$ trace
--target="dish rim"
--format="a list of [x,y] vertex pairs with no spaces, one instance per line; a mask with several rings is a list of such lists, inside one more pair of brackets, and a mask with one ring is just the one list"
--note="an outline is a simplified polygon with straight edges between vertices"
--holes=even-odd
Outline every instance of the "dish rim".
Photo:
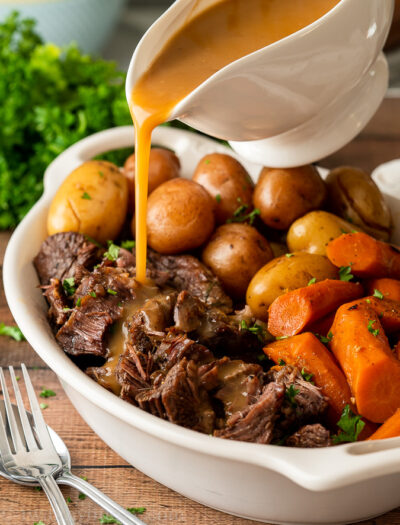
[[[39,244],[44,238],[38,229],[44,231],[43,222],[47,208],[58,186],[68,173],[82,162],[100,153],[133,145],[133,126],[124,126],[103,131],[87,137],[67,149],[48,166],[44,176],[45,189],[43,195],[15,230],[8,244],[4,258],[3,277],[6,299],[16,322],[33,348],[52,370],[68,385],[101,409],[146,433],[168,442],[202,454],[269,469],[282,475],[304,488],[313,491],[327,491],[347,486],[362,481],[400,472],[400,438],[369,442],[362,442],[321,449],[299,449],[226,440],[187,429],[156,417],[124,401],[102,387],[81,371],[63,351],[56,341],[47,322],[45,301],[37,287],[38,280],[32,285],[34,272],[29,248],[35,238]],[[171,141],[175,141],[178,157],[180,148],[189,146],[202,154],[213,151],[225,152],[240,159],[233,151],[209,138],[186,131],[162,126],[153,133],[153,143],[170,147]],[[256,177],[261,167],[241,160],[252,176]],[[43,315],[38,315],[37,307],[41,309]]]

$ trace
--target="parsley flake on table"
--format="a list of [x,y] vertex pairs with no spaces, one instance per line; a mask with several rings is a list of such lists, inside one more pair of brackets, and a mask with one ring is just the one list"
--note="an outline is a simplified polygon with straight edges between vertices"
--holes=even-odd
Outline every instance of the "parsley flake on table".
[[113,524],[122,525],[120,521],[110,515],[106,514],[102,514],[104,515],[99,519],[100,524]]
[[67,504],[73,503],[72,502],[72,501],[71,497],[67,496],[69,497],[66,497],[66,500]]
[[146,510],[146,508],[144,507],[133,507],[125,509],[132,514],[143,514]]
[[92,200],[92,198],[87,192],[83,192],[83,194],[81,196],[82,199],[88,200]]
[[76,290],[74,277],[72,277],[64,279],[62,285],[67,296],[72,296],[75,292]]
[[104,254],[104,258],[105,256],[108,260],[113,261],[117,260],[119,253],[120,247],[116,245],[111,241],[108,241],[108,249]]
[[83,493],[79,493],[78,497],[80,501],[81,500],[85,500],[86,499],[86,495]]
[[44,522],[40,520],[41,521],[35,522],[34,521],[34,525],[45,525],[45,523]]
[[337,425],[341,430],[336,436],[333,436],[333,441],[335,444],[347,442],[353,442],[357,441],[359,435],[362,431],[365,426],[365,424],[362,420],[360,415],[357,415],[352,412],[349,405],[346,405],[338,422]]
[[43,410],[47,409],[49,405],[45,403],[40,403],[40,405],[39,405],[42,410]]
[[43,398],[47,398],[56,396],[56,394],[53,390],[49,389],[45,389],[43,386],[42,390],[39,395]]
[[373,320],[369,320],[368,325],[367,327],[369,332],[372,333],[376,338],[379,334],[379,329],[374,329],[373,326],[373,324],[377,321]]
[[7,336],[12,338],[17,341],[21,341],[25,340],[25,338],[18,326],[9,326],[2,322],[0,324],[0,335],[3,336]]
[[383,293],[376,289],[374,289],[374,292],[373,297],[375,297],[381,300],[385,299],[384,298],[384,297]]
[[341,281],[345,281],[347,282],[352,280],[354,276],[352,275],[351,270],[351,265],[345,267],[343,266],[339,268],[339,277]]

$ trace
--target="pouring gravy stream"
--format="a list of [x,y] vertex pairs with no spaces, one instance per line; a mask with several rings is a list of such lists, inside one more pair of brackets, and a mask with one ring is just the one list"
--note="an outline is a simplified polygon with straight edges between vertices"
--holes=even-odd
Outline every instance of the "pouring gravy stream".
[[175,106],[184,98],[209,77],[228,64],[242,57],[277,41],[311,24],[333,8],[340,0],[222,0],[191,19],[168,41],[147,70],[137,81],[132,91],[130,108],[135,128],[136,153],[135,158],[136,272],[137,281],[146,283],[146,255],[147,249],[146,224],[149,162],[152,130],[161,123],[167,121]]

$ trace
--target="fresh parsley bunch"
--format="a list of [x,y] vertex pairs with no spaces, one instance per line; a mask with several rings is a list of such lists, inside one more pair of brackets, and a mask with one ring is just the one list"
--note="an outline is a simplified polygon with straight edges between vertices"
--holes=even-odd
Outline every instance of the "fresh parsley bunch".
[[[0,229],[11,228],[17,224],[41,195],[43,174],[48,164],[66,148],[89,134],[114,126],[130,124],[131,120],[124,90],[125,74],[118,71],[114,63],[82,54],[74,44],[63,49],[51,44],[45,44],[35,30],[35,21],[22,18],[14,11],[0,26]],[[120,163],[120,158],[107,157]]]

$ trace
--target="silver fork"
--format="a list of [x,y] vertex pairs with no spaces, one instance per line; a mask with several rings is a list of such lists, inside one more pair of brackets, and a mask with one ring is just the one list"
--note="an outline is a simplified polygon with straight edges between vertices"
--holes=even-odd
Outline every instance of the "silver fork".
[[62,464],[51,439],[25,365],[21,366],[35,426],[35,432],[33,431],[25,410],[20,390],[16,378],[13,367],[9,367],[10,374],[18,409],[23,435],[20,432],[11,403],[3,371],[0,366],[0,380],[6,411],[7,421],[4,421],[0,411],[0,452],[5,471],[12,477],[23,481],[24,477],[28,476],[36,478],[47,495],[59,525],[74,525],[74,521],[54,477],[62,469]]

